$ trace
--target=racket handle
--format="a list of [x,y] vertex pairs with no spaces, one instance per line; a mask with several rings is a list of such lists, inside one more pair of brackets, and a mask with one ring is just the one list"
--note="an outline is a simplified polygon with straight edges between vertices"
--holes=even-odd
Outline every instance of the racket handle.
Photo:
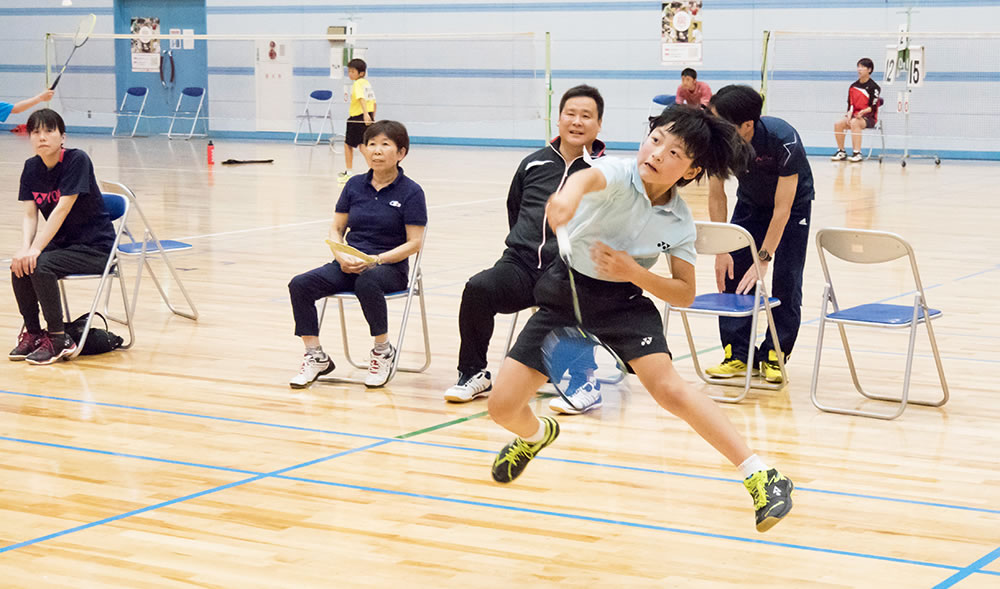
[[49,90],[55,90],[61,78],[61,74],[59,74],[50,87]]
[[570,257],[572,249],[568,230],[565,224],[555,230],[559,252],[563,259],[568,261]]

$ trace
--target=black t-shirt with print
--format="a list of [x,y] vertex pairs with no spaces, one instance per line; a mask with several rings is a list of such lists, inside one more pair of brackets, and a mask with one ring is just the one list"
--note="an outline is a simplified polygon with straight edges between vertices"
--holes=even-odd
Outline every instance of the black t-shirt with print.
[[25,162],[20,181],[19,201],[33,200],[44,217],[48,219],[62,195],[79,195],[59,229],[46,249],[55,248],[65,248],[72,245],[86,245],[109,253],[114,242],[114,230],[96,179],[92,162],[85,152],[77,149],[64,149],[58,162],[51,170],[46,167],[40,156],[34,156]]

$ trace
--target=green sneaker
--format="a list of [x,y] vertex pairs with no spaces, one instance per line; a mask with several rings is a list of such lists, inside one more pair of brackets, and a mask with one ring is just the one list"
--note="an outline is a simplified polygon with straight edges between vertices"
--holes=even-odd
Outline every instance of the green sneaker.
[[768,360],[760,362],[760,373],[763,377],[765,381],[772,383],[783,383],[783,377],[777,357],[776,353],[773,349],[768,352]]
[[791,496],[794,488],[792,481],[779,473],[775,468],[770,470],[756,472],[744,480],[744,484],[754,500],[754,504],[756,520],[756,528],[758,532],[765,532],[775,525],[781,519],[789,513],[792,508],[792,500]]
[[715,366],[707,368],[705,371],[710,377],[717,378],[729,378],[746,375],[747,366],[745,362],[733,357],[731,344],[727,344],[724,349],[725,353],[725,358],[723,362]]
[[559,424],[553,417],[542,417],[541,421],[545,424],[545,432],[542,440],[534,444],[527,442],[520,437],[516,438],[502,449],[496,457],[492,467],[492,476],[495,481],[503,483],[511,482],[521,474],[529,461],[533,458],[544,448],[552,443],[559,435]]

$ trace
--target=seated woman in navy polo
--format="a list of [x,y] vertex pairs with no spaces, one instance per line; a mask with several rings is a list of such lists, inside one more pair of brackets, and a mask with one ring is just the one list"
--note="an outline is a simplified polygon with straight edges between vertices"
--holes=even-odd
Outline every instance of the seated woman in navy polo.
[[[10,266],[13,291],[25,326],[14,349],[9,352],[9,360],[26,360],[29,364],[46,365],[71,356],[76,349],[76,343],[65,333],[58,279],[70,274],[99,274],[103,271],[115,240],[114,230],[98,185],[91,160],[83,150],[64,148],[65,124],[60,115],[51,109],[38,109],[28,117],[27,128],[35,155],[26,161],[21,175],[18,199],[24,203],[22,223],[23,235],[21,248],[14,253]],[[39,318],[39,305],[47,325],[47,330],[42,330]]]
[[399,164],[408,152],[409,140],[405,126],[397,121],[383,120],[370,125],[365,131],[361,150],[370,168],[367,174],[352,177],[345,184],[335,208],[334,220],[329,233],[330,240],[347,244],[376,257],[376,262],[368,264],[352,256],[338,253],[335,260],[291,279],[289,289],[295,323],[295,334],[303,339],[305,353],[300,372],[289,381],[292,388],[303,388],[334,369],[334,364],[320,345],[316,300],[339,292],[352,291],[356,293],[374,340],[365,384],[369,387],[382,387],[388,379],[395,350],[389,343],[385,294],[406,289],[408,284],[408,257],[418,251],[427,221],[425,197],[420,186],[404,174]]

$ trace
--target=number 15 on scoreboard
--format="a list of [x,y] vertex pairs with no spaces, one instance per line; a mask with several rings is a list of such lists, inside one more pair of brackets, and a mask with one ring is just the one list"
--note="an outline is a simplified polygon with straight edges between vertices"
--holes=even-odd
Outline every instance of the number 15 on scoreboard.
[[885,65],[883,80],[884,84],[892,84],[896,79],[901,77],[906,80],[907,87],[923,87],[926,71],[924,59],[924,47],[915,45],[909,47],[901,52],[896,46],[886,46]]

